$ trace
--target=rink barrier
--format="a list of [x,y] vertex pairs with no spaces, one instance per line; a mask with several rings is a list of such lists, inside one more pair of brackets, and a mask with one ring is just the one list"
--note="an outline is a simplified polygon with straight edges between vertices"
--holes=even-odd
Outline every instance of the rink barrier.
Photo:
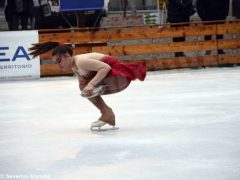
[[[99,29],[89,28],[81,28],[45,30],[39,30],[39,42],[52,41],[57,41],[71,44],[74,48],[75,55],[76,54],[91,52],[98,52],[107,54],[118,57],[126,62],[137,62],[142,61],[147,63],[148,70],[177,69],[180,68],[194,68],[214,66],[220,66],[240,64],[240,20],[231,20],[233,21],[198,22],[190,23],[186,26],[180,26],[187,23],[153,25],[131,26],[110,27],[98,28]],[[62,72],[57,65],[51,63],[51,53],[47,53],[41,56],[41,75],[44,76],[65,75],[63,74],[72,75],[72,71]],[[215,39],[205,41],[203,37],[207,35],[217,35],[220,34],[224,34],[224,39]],[[212,54],[214,55],[205,55],[205,51],[211,50],[215,51],[220,49],[224,49],[226,53],[222,55]],[[185,51],[187,57],[173,57],[173,52]],[[180,37],[182,36],[186,37],[186,41],[182,42],[172,42],[172,37]],[[174,25],[178,27],[171,27]]]

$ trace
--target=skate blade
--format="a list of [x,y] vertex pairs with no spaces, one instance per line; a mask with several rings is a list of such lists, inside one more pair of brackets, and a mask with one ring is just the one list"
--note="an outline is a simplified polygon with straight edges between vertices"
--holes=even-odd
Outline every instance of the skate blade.
[[91,127],[90,130],[93,131],[97,132],[106,131],[118,130],[120,128],[118,127],[113,126],[111,127]]
[[104,85],[100,86],[94,89],[93,93],[91,95],[87,95],[82,92],[81,91],[81,96],[85,98],[92,98],[103,94],[107,86],[108,85]]

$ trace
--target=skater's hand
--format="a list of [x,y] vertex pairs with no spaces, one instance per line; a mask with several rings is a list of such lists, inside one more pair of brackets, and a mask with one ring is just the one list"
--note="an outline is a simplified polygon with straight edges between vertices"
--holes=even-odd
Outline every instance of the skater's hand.
[[87,83],[89,84],[83,89],[83,93],[88,96],[89,95],[91,95],[94,89],[94,87],[91,83]]

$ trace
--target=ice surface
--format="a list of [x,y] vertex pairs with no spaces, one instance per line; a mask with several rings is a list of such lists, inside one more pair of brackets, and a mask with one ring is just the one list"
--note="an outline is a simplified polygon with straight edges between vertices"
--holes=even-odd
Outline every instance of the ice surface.
[[149,72],[145,82],[134,81],[125,91],[114,95],[104,96],[105,101],[114,109],[117,120],[118,131],[90,132],[90,122],[97,120],[100,114],[88,100],[81,97],[78,88],[77,80],[73,77],[44,78],[38,81],[0,82],[0,179],[27,179],[84,180],[100,179],[109,180],[195,180],[240,180],[240,68],[214,68],[195,70],[176,70],[153,72]]

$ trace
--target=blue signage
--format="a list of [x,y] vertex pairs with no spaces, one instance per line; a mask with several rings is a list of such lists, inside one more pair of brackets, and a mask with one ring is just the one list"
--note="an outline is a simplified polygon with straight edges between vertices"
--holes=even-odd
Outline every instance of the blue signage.
[[60,11],[81,11],[92,10],[103,9],[104,4],[104,0],[60,0]]
[[6,51],[10,50],[9,49],[9,47],[0,47],[0,62],[9,61],[14,61],[19,58],[22,58],[27,60],[30,61],[30,58],[27,53],[23,46],[18,46],[16,50],[13,52],[15,52],[12,58],[6,57]]

